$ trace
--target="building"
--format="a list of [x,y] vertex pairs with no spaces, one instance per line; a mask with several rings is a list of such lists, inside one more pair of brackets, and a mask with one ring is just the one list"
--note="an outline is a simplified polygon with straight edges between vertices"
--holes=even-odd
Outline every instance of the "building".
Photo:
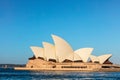
[[107,54],[99,56],[95,56],[91,54],[93,50],[93,48],[81,48],[77,50],[74,51],[70,45],[63,39],[62,38],[55,35],[52,35],[53,41],[54,41],[54,45],[47,42],[43,42],[43,47],[32,46],[30,47],[33,53],[34,53],[33,57],[29,58],[29,59],[28,63],[27,63],[25,68],[14,68],[16,69],[25,70],[23,69],[28,70],[63,70],[67,71],[65,70],[72,71],[120,71],[120,66],[118,65],[116,65],[109,61],[109,60],[112,55],[113,54]]

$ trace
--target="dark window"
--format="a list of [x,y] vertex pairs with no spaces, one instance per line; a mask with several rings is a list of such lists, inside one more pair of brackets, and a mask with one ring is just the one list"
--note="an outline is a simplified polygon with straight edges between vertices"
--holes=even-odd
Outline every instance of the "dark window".
[[102,66],[102,68],[112,68],[109,66]]
[[87,68],[87,66],[62,66],[62,68]]
[[55,59],[49,59],[49,61],[53,62],[57,62],[56,61]]
[[44,60],[44,58],[42,57],[38,57],[38,59]]
[[77,61],[73,61],[76,62],[84,62],[81,60],[75,60]]
[[30,67],[33,68],[33,66]]
[[73,62],[70,60],[66,59],[62,62]]
[[56,68],[56,66],[53,66],[53,68]]
[[33,57],[29,58],[29,60],[33,60],[36,59],[34,55]]

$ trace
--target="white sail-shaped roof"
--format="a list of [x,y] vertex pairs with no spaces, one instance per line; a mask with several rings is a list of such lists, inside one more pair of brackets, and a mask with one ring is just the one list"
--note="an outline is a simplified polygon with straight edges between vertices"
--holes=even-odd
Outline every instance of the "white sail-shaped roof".
[[91,61],[92,59],[92,62],[99,61],[100,64],[102,64],[113,55],[111,54],[104,54],[106,55],[97,56],[99,57],[91,55],[90,56]]
[[78,54],[83,61],[83,62],[87,62],[89,57],[90,57],[91,52],[92,54],[93,48],[82,48],[77,50],[76,49],[75,53]]
[[45,56],[48,62],[49,59],[56,59],[55,46],[47,42],[43,42],[44,50]]
[[43,48],[39,47],[31,46],[33,47],[30,47],[32,50],[36,58],[41,57],[45,58],[44,57],[44,52]]
[[73,54],[74,53],[73,50],[69,44],[63,39],[55,35],[52,35],[53,40],[54,40],[56,52],[56,56],[58,57],[59,61],[60,62],[64,61],[69,55],[69,54]]
[[113,55],[111,54],[106,54],[104,55],[98,56],[99,62],[102,64]]
[[94,62],[98,61],[99,63],[99,60],[97,56],[91,55],[90,54],[90,58],[92,62]]
[[74,53],[75,54],[70,54],[66,59],[73,61],[81,60],[80,56],[78,54]]

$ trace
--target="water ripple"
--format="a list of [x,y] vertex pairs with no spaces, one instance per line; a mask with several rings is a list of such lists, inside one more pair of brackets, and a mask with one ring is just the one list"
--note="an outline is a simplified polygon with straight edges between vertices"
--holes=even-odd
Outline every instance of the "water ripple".
[[120,72],[71,72],[55,71],[25,71],[9,70],[3,70],[1,71],[0,72],[0,80],[120,80]]

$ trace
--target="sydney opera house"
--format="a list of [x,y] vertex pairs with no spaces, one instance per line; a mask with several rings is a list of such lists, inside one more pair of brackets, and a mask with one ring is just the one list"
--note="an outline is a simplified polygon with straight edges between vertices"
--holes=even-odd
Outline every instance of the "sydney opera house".
[[29,58],[29,59],[28,63],[27,63],[25,68],[16,68],[14,69],[25,70],[51,70],[55,71],[54,70],[77,71],[120,71],[120,66],[118,65],[113,64],[109,59],[111,58],[112,54],[105,54],[98,56],[92,55],[93,48],[81,48],[77,50],[74,51],[72,48],[65,40],[58,36],[54,35],[52,35],[52,38],[54,42],[54,44],[51,44],[47,42],[43,42],[43,47],[32,46],[30,47],[33,53],[33,57]]

